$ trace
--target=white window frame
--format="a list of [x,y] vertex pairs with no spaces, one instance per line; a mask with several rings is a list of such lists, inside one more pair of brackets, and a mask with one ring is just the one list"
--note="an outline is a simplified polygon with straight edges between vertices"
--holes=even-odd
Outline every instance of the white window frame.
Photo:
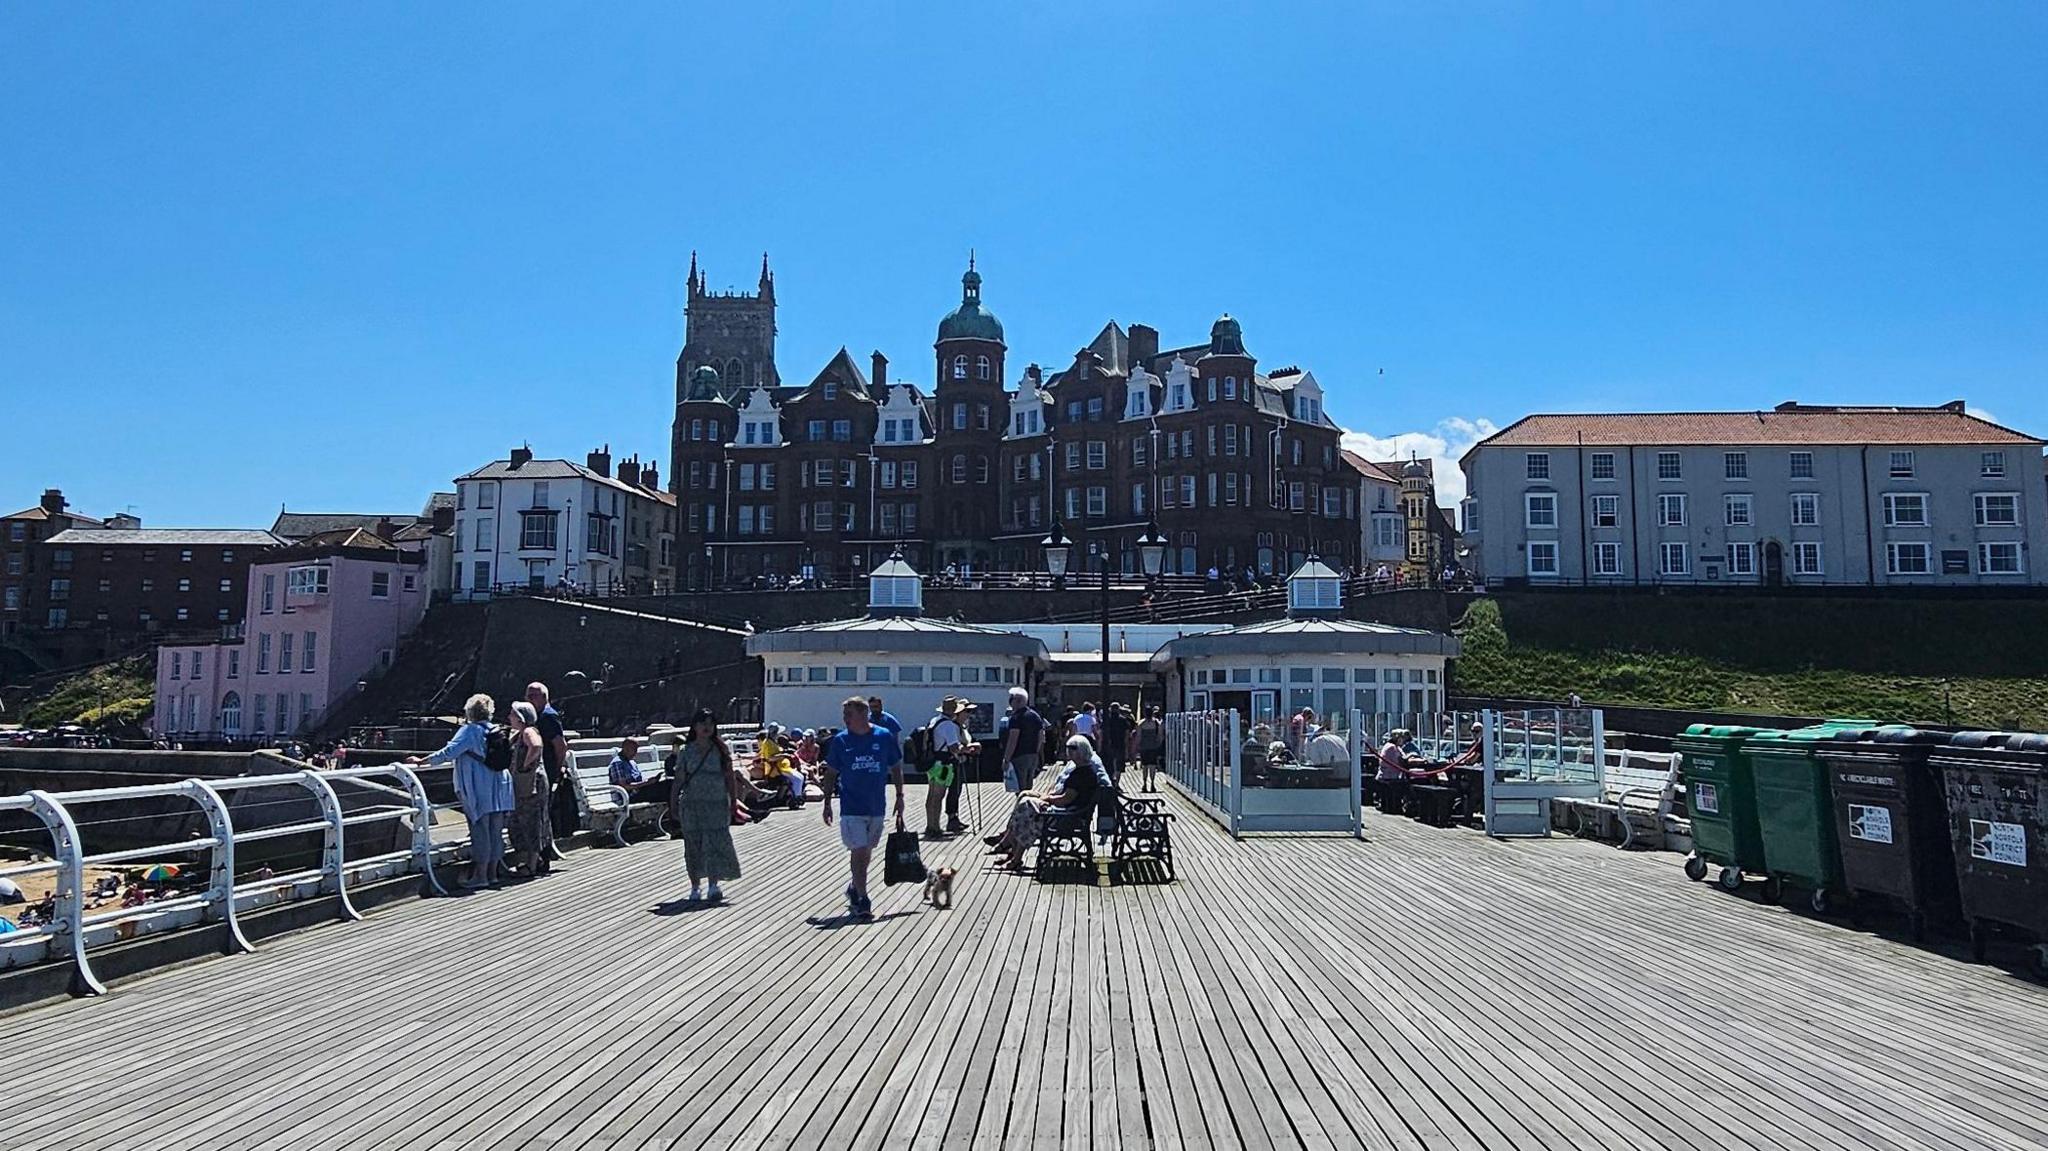
[[1730,480],[1745,480],[1749,479],[1748,456],[1747,451],[1724,451],[1724,478]]
[[[1794,450],[1788,454],[1788,476],[1792,479],[1813,479],[1815,475],[1815,454],[1810,450]],[[1804,469],[1800,466],[1803,459]]]
[[1753,577],[1757,575],[1757,550],[1755,542],[1743,541],[1731,541],[1726,544],[1725,556],[1728,574],[1735,576]]
[[1621,544],[1610,541],[1602,541],[1593,544],[1594,574],[1600,576],[1619,576],[1623,574],[1621,560]]
[[[1658,526],[1663,527],[1686,527],[1688,499],[1686,493],[1663,493],[1658,496]],[[1671,518],[1667,509],[1676,507],[1676,518]]]
[[1619,528],[1619,499],[1617,495],[1608,494],[1592,496],[1592,517],[1591,526],[1597,528]]
[[[1905,527],[1924,528],[1930,526],[1929,508],[1930,500],[1927,492],[1888,492],[1882,494],[1883,523],[1886,528]],[[1918,519],[1904,519],[1899,516],[1899,505],[1902,500],[1917,501]]]
[[1682,454],[1675,451],[1660,451],[1656,455],[1657,478],[1661,481],[1678,481],[1683,479]]
[[2004,478],[2006,474],[2006,453],[2001,450],[1988,450],[1980,452],[1980,478]]
[[[1792,575],[1797,576],[1820,576],[1825,574],[1823,546],[1819,541],[1796,541],[1791,544],[1793,563]],[[1804,561],[1804,557],[1810,553],[1813,561],[1809,567]]]
[[[1589,472],[1590,478],[1597,481],[1613,481],[1616,477],[1616,454],[1612,452],[1591,452]],[[1605,475],[1602,474],[1602,463],[1605,463]]]
[[[1670,541],[1659,544],[1659,574],[1666,576],[1689,576],[1691,572],[1689,543],[1681,541]],[[1671,562],[1675,556],[1679,563],[1674,567]]]
[[[1974,522],[1977,527],[2016,527],[2019,523],[2019,492],[1994,491],[1973,493]],[[2011,514],[2009,519],[1994,520],[1987,518],[1987,509],[1993,499],[2008,502]]]
[[[1532,578],[1557,577],[1560,573],[1560,550],[1557,541],[1531,541],[1527,546],[1526,558],[1527,574]],[[1547,555],[1549,561],[1547,569],[1539,565],[1539,555]]]
[[1910,449],[1890,450],[1888,461],[1888,478],[1913,478],[1916,470],[1916,452]]
[[[1978,570],[1980,575],[1994,576],[2025,575],[2024,555],[2019,541],[1985,541],[1977,544],[1978,560]],[[2012,566],[2008,569],[1994,569],[1990,561],[1993,549],[2008,550],[2012,557]]]
[[1551,477],[1550,464],[1551,460],[1549,452],[1530,452],[1525,454],[1525,478],[1529,480],[1548,481]]
[[1724,526],[1752,526],[1754,522],[1753,496],[1743,493],[1731,493],[1724,495]]
[[[1888,575],[1903,576],[1931,576],[1936,574],[1934,550],[1931,544],[1925,541],[1892,541],[1886,543],[1886,570]],[[1917,571],[1905,571],[1899,563],[1900,556],[1909,550],[1917,550],[1924,559],[1924,567]]]
[[[1553,492],[1525,492],[1525,527],[1529,529],[1556,530],[1558,526],[1557,494]],[[1548,522],[1538,522],[1538,506],[1547,508]]]
[[[1790,525],[1797,527],[1818,526],[1820,499],[1819,492],[1797,492],[1790,495],[1788,512]],[[1809,512],[1806,518],[1802,518],[1802,508]]]

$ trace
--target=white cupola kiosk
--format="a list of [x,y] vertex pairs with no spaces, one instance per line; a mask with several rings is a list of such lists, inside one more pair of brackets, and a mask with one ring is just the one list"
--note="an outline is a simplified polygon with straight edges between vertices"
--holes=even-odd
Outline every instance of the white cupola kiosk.
[[1289,579],[1289,617],[1293,619],[1332,618],[1340,614],[1342,604],[1342,576],[1312,554]]
[[869,615],[875,618],[920,616],[922,609],[922,578],[903,558],[899,549],[870,574]]

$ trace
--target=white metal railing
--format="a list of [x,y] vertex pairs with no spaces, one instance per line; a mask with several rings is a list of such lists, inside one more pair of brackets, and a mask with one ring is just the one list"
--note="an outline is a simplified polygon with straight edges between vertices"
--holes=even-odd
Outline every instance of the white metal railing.
[[1285,764],[1270,758],[1262,725],[1247,732],[1237,711],[1173,713],[1166,717],[1165,764],[1169,781],[1235,837],[1258,832],[1344,832],[1356,837],[1362,833],[1361,719],[1355,711],[1306,746],[1290,749]]
[[[361,919],[349,896],[349,883],[377,874],[421,873],[425,889],[444,894],[432,865],[432,831],[435,808],[416,771],[404,764],[327,770],[298,770],[271,774],[63,792],[37,790],[0,799],[0,811],[24,811],[40,820],[53,838],[50,858],[0,868],[0,876],[56,873],[48,920],[0,936],[0,969],[66,956],[75,968],[74,985],[80,993],[99,994],[106,989],[92,969],[89,949],[137,934],[215,923],[225,926],[229,950],[254,951],[238,922],[242,910],[291,899],[333,897],[343,919]],[[181,840],[88,853],[73,810],[104,804],[153,800],[188,800],[205,819],[208,833]],[[105,909],[87,908],[86,868],[186,859],[204,854],[207,880],[202,890]],[[226,794],[264,787],[301,789],[313,802],[318,817],[238,830]],[[236,848],[272,839],[317,833],[323,837],[318,865],[290,872],[237,878]],[[345,856],[347,828],[410,818],[412,842],[405,848],[354,859]],[[353,811],[346,810],[334,786],[338,781],[381,802]]]

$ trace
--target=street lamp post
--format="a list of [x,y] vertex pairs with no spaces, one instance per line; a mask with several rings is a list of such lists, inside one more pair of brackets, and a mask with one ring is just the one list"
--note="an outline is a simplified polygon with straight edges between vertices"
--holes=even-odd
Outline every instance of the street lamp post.
[[[1100,701],[1105,713],[1110,703],[1111,688],[1110,607],[1110,562],[1107,544],[1104,540],[1099,550],[1100,567],[1099,602],[1101,654],[1100,663]],[[1062,585],[1071,561],[1073,545],[1062,532],[1059,519],[1055,514],[1050,533],[1041,543],[1047,569],[1058,587]],[[1148,579],[1156,578],[1162,570],[1166,541],[1154,522],[1137,541],[1142,565]]]

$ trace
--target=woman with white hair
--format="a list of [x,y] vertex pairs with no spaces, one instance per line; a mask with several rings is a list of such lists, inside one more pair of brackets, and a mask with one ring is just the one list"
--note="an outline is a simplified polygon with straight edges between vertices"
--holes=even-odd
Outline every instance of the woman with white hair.
[[510,775],[515,804],[511,819],[512,847],[519,855],[521,872],[530,877],[549,874],[546,849],[553,839],[550,814],[551,797],[547,773],[543,771],[544,755],[543,739],[538,728],[539,714],[532,703],[522,700],[510,705],[512,760]]
[[455,789],[469,828],[471,868],[461,885],[469,889],[496,884],[503,856],[506,818],[515,806],[510,773],[491,769],[488,758],[489,731],[496,704],[489,695],[479,693],[468,698],[463,709],[465,722],[443,748],[427,756],[412,756],[408,764],[452,763]]
[[1086,814],[1095,808],[1100,796],[1113,792],[1116,787],[1087,736],[1073,735],[1065,743],[1066,758],[1048,791],[1025,791],[1012,813],[1007,827],[991,850],[997,867],[1015,872],[1020,871],[1025,853],[1037,842],[1041,814],[1053,809],[1075,809]]

